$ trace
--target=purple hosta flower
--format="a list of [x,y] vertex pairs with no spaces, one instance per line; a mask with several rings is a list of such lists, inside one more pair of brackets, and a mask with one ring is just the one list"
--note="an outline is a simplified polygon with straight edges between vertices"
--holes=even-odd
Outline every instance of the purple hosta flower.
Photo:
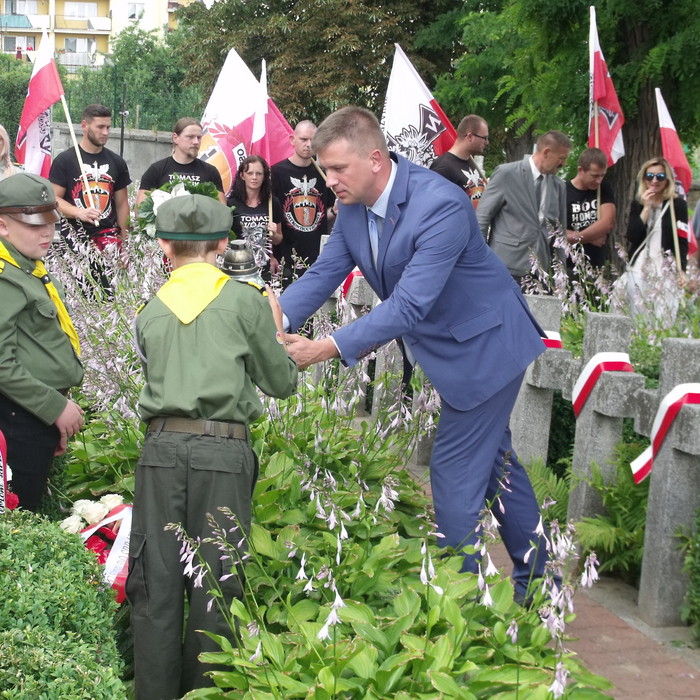
[[345,603],[339,594],[339,593],[335,584],[333,584],[332,589],[335,594],[335,598],[332,604],[332,609],[337,609],[341,607],[346,607]]
[[435,570],[433,564],[431,555],[427,548],[427,544],[424,539],[421,546],[421,552],[423,557],[420,575],[420,581],[425,585],[430,585],[440,596],[444,592],[442,588],[432,582],[435,577]]
[[378,512],[380,507],[383,507],[387,513],[391,513],[395,507],[394,501],[398,499],[399,495],[395,488],[398,484],[397,480],[392,477],[387,477],[382,484],[381,494],[373,511]]
[[493,601],[488,585],[484,585],[484,591],[482,599],[482,604],[487,607],[493,606]]
[[598,572],[596,568],[599,563],[595,553],[591,552],[584,562],[584,571],[581,577],[581,585],[586,588],[591,587],[599,578]]
[[558,637],[564,632],[565,624],[563,617],[556,613],[553,607],[549,606],[540,610],[539,614],[545,626],[549,631],[553,640]]
[[248,638],[254,638],[259,636],[259,627],[257,621],[252,621],[247,624]]
[[559,661],[556,666],[554,683],[549,687],[549,691],[553,693],[555,699],[563,696],[565,692],[569,674],[562,661]]
[[327,579],[326,583],[324,583],[324,587],[329,587],[334,585],[333,580],[333,575],[331,569],[327,565],[323,565],[316,576],[317,581],[323,581]]
[[340,565],[342,548],[342,541],[339,533],[338,532],[337,539],[336,564],[339,566]]
[[309,579],[303,589],[303,593],[309,594],[315,590],[313,584],[313,579],[309,578]]
[[486,553],[487,563],[487,567],[483,575],[487,577],[496,575],[497,576],[501,575],[498,569],[493,563],[490,554]]
[[362,492],[360,491],[357,502],[355,508],[352,513],[352,518],[359,518],[366,506]]
[[518,638],[518,632],[519,630],[517,622],[514,618],[510,624],[507,630],[507,635],[510,637],[513,644],[517,644]]
[[541,510],[544,511],[548,510],[551,507],[557,503],[558,502],[550,498],[545,498],[541,505]]
[[308,576],[306,575],[305,568],[306,558],[305,553],[303,553],[300,565],[300,569],[295,578],[295,580],[307,580]]
[[261,641],[259,641],[256,647],[256,649],[253,655],[249,657],[249,661],[251,662],[256,661],[262,656],[262,646]]
[[478,586],[479,590],[483,591],[484,590],[486,586],[484,577],[481,568],[481,563],[479,562],[477,563],[478,569]]

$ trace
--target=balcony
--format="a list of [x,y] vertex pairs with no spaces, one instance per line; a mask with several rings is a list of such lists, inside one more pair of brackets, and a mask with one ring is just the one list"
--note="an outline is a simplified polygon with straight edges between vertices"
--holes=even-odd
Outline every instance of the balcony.
[[55,30],[61,32],[65,31],[73,33],[82,32],[93,34],[98,33],[110,34],[112,26],[111,18],[107,17],[97,17],[81,18],[69,16],[55,15]]

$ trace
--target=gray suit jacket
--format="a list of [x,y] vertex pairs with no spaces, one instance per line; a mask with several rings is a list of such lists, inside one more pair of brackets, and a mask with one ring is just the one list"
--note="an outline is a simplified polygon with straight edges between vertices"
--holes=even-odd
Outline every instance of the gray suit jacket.
[[[557,223],[566,228],[566,190],[564,181],[555,175],[545,175],[545,185],[544,222],[540,222],[529,156],[525,156],[522,161],[504,164],[496,168],[485,189],[476,212],[479,225],[490,246],[506,266],[512,275],[520,277],[531,271],[530,255],[534,254],[546,272],[551,269],[550,233],[546,222]],[[563,251],[558,249],[557,255],[563,260]]]

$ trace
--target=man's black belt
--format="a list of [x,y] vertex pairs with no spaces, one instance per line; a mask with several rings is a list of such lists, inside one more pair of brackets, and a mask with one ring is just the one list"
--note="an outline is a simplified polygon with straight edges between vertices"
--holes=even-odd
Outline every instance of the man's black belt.
[[243,423],[198,419],[192,419],[181,417],[156,417],[151,419],[149,423],[148,432],[168,432],[185,433],[235,439],[248,440],[248,427]]

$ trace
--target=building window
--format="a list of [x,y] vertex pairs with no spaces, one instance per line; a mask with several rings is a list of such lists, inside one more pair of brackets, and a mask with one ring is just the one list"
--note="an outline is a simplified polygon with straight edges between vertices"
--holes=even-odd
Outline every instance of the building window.
[[140,2],[138,3],[128,3],[127,8],[127,16],[129,20],[138,20],[142,18],[145,12],[145,3]]
[[66,37],[64,41],[64,50],[69,53],[88,53],[88,38],[84,37]]
[[64,13],[65,17],[84,19],[98,16],[98,6],[96,2],[80,2],[66,1],[64,4]]
[[18,48],[19,48],[25,51],[28,49],[33,50],[35,49],[35,37],[29,36],[5,35],[3,38],[3,51],[9,53],[15,53]]
[[15,0],[11,5],[11,14],[18,15],[34,15],[38,14],[38,0]]

